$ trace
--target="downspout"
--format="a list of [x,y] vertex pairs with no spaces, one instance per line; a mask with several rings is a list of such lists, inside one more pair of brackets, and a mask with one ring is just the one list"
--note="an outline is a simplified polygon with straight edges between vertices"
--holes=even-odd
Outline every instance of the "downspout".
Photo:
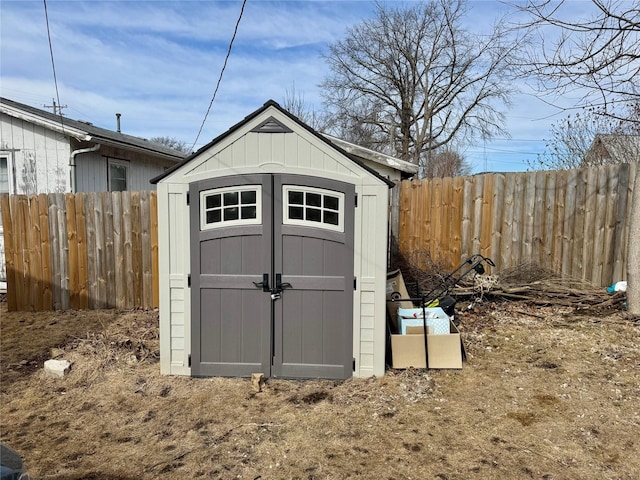
[[92,147],[80,149],[75,150],[71,152],[70,157],[69,163],[70,169],[70,181],[71,193],[76,193],[76,166],[75,157],[80,154],[98,151],[102,145],[97,143]]

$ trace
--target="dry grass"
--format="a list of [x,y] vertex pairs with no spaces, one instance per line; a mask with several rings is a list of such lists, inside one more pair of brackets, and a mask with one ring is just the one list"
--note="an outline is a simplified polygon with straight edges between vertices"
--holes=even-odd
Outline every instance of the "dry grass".
[[[199,379],[159,376],[157,312],[6,313],[6,303],[0,312],[2,335],[1,437],[23,454],[34,476],[45,479],[164,479],[180,478],[249,479],[498,479],[635,479],[640,469],[640,348],[638,324],[616,311],[600,318],[573,315],[571,309],[533,308],[525,304],[488,304],[459,316],[469,358],[462,371],[390,371],[384,378],[354,379],[345,382],[268,380],[262,392],[254,392],[249,379]],[[51,347],[62,347],[61,357],[74,363],[67,379],[46,379],[40,368]]]

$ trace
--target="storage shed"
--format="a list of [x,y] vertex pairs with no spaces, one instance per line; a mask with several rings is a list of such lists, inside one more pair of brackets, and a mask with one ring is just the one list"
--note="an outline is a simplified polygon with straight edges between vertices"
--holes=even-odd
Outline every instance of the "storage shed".
[[388,203],[390,182],[353,155],[309,127],[271,100],[178,165],[153,180],[158,190],[161,372],[167,374],[202,376],[246,376],[261,372],[267,377],[341,379],[385,374],[385,291],[388,227]]

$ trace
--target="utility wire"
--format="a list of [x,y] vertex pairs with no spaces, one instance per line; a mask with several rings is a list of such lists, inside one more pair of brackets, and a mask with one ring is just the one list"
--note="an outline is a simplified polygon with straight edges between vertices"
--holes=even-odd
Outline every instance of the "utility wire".
[[229,58],[231,53],[232,48],[244,10],[246,4],[246,0],[243,0],[243,2],[239,16],[235,26],[234,32],[230,42],[226,56],[211,100],[195,140],[194,141],[190,150],[193,151],[194,148],[200,136],[215,99]]
[[[60,101],[56,72],[53,52],[51,38],[49,23],[47,5],[46,0],[43,0],[44,6],[45,15],[47,31],[48,41],[52,66],[55,88],[58,105],[62,105]],[[64,123],[62,114],[62,110],[60,107],[59,111],[60,121],[63,133],[64,135]]]

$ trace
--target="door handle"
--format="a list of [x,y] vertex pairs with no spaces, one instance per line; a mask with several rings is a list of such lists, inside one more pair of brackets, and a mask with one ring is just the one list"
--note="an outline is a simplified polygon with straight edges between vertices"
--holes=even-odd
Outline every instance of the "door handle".
[[280,292],[285,289],[288,288],[292,288],[291,284],[287,282],[282,283],[282,275],[283,274],[280,273],[276,274],[276,284],[275,289]]
[[271,291],[269,287],[269,275],[268,273],[264,273],[262,282],[252,282],[256,287],[257,288],[262,288],[263,292],[269,292]]

